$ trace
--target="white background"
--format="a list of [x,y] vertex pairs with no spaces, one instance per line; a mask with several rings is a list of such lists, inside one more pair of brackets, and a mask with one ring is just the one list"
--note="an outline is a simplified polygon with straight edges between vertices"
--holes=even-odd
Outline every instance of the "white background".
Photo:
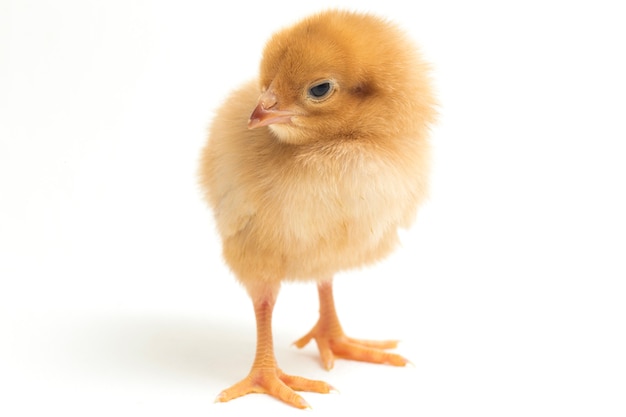
[[626,26],[619,2],[354,1],[280,2],[2,0],[0,8],[0,414],[8,416],[54,415],[75,416],[184,416],[303,415],[264,395],[252,395],[224,404],[213,404],[214,396],[246,374],[254,354],[254,318],[249,300],[220,259],[220,243],[196,183],[197,160],[213,113],[229,90],[255,74],[264,42],[272,32],[328,5],[373,12],[394,19],[414,37],[435,69],[433,75],[441,104],[440,122],[433,131],[434,157],[433,191],[414,228],[402,235],[403,248],[376,268],[339,275],[336,284],[337,304],[345,329],[355,337],[402,339],[398,352],[413,360],[415,368],[396,368],[342,361],[329,374],[320,368],[314,345],[299,351],[289,344],[310,329],[317,317],[315,285],[286,285],[279,298],[274,319],[276,354],[284,371],[327,381],[339,389],[340,395],[303,394],[317,415],[362,414],[442,416],[624,416],[626,412],[626,265],[626,146]]

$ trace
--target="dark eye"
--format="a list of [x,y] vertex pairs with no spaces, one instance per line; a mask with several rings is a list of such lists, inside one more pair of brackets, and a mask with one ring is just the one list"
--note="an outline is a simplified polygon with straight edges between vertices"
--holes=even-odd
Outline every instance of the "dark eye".
[[308,92],[309,96],[315,99],[320,99],[328,95],[330,92],[332,88],[331,83],[327,81],[311,86]]

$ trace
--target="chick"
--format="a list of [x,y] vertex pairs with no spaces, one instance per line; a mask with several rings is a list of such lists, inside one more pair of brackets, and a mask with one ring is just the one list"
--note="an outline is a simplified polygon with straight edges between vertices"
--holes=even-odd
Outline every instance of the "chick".
[[213,119],[208,142],[201,155],[200,181],[213,212],[222,243],[224,259],[252,299],[257,325],[257,351],[249,376],[220,394],[216,401],[226,401],[252,392],[264,392],[300,409],[309,406],[295,391],[330,392],[331,385],[286,374],[277,366],[272,341],[272,312],[282,281],[316,281],[319,293],[320,315],[313,329],[295,344],[301,348],[312,339],[316,341],[324,368],[332,369],[335,357],[403,366],[408,360],[383,349],[396,347],[396,341],[366,341],[345,336],[335,310],[331,285],[334,273],[371,264],[387,256],[398,243],[397,230],[410,225],[427,191],[429,156],[428,132],[435,113],[427,66],[405,35],[391,22],[366,14],[330,10],[310,17],[274,35],[265,46],[258,78],[233,92]]

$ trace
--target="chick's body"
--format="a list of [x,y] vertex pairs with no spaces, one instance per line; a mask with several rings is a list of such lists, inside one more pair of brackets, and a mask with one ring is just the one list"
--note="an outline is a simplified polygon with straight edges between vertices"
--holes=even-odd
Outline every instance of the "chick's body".
[[[297,344],[302,345],[312,338],[316,338],[325,367],[332,368],[333,354],[349,358],[339,343],[354,341],[343,334],[336,318],[330,285],[333,274],[339,271],[372,263],[387,255],[395,247],[398,227],[408,227],[426,193],[429,149],[427,140],[428,126],[434,116],[433,101],[424,65],[412,45],[396,27],[385,21],[368,15],[329,11],[314,16],[275,35],[266,46],[258,79],[244,85],[230,96],[215,117],[201,161],[201,181],[214,214],[223,243],[223,257],[252,298],[257,316],[258,331],[257,356],[250,377],[220,395],[222,401],[260,389],[298,407],[304,404],[299,396],[284,398],[271,383],[258,381],[276,378],[292,388],[326,393],[328,387],[315,380],[304,386],[289,384],[274,362],[269,365],[271,377],[259,378],[258,368],[269,369],[266,363],[259,365],[259,355],[271,350],[271,313],[281,280],[318,280],[320,293],[320,320],[314,329]],[[353,359],[404,364],[398,355],[364,356],[362,350],[372,350],[371,342],[363,341]],[[261,346],[260,340],[266,331],[270,333],[270,348]],[[392,342],[380,345],[373,341],[375,347],[392,347]]]
[[243,284],[248,280],[325,279],[337,271],[373,262],[388,254],[395,242],[397,227],[409,225],[425,187],[427,144],[409,140],[400,145],[363,142],[356,139],[336,139],[301,145],[286,144],[276,139],[269,129],[247,130],[248,113],[256,104],[259,93],[254,84],[248,84],[233,94],[217,115],[210,138],[215,139],[205,151],[203,163],[210,202],[214,206],[216,223],[223,240],[225,258]]

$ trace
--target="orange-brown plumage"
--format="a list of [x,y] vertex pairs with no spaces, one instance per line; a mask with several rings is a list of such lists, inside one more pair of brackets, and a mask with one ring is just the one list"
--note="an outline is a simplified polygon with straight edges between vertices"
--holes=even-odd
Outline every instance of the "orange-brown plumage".
[[[320,284],[320,303],[333,298],[322,295],[322,287],[327,289],[335,272],[370,264],[389,254],[396,245],[398,227],[409,227],[427,191],[429,158],[428,131],[435,113],[426,65],[420,58],[413,44],[394,25],[373,16],[339,11],[327,11],[313,16],[274,35],[266,45],[257,80],[247,83],[233,93],[216,114],[201,160],[200,178],[222,239],[224,259],[252,297],[257,315],[259,340],[269,324],[259,318],[261,306],[268,306],[269,318],[281,281],[312,280]],[[275,392],[275,384],[260,378],[256,359],[248,383],[226,391],[218,398],[224,401],[251,391],[268,392],[296,406],[302,406],[300,397],[288,399]],[[332,367],[333,337],[325,353],[324,335],[311,334],[316,337],[326,368]],[[292,388],[308,389],[285,382],[274,361],[273,365],[261,367]],[[257,360],[261,351],[266,356],[268,348],[257,345]],[[351,357],[338,348],[335,356]],[[371,361],[398,363],[388,359]],[[320,391],[319,384],[309,390]]]

